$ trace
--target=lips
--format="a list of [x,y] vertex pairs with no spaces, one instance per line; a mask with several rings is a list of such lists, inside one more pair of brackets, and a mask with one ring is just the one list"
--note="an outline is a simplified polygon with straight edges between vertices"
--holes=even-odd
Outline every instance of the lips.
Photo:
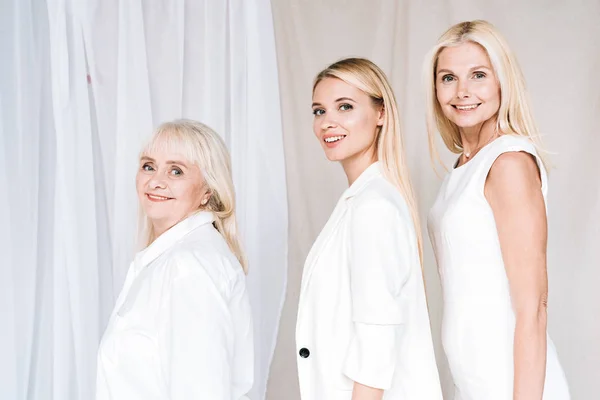
[[325,144],[325,146],[329,148],[333,148],[335,147],[345,139],[347,135],[343,134],[335,134],[329,133],[331,134],[324,135],[322,140]]
[[454,105],[454,104],[451,106],[460,112],[467,112],[472,111],[478,108],[481,104],[482,103],[476,103],[478,104],[460,105]]
[[157,202],[162,202],[170,200],[173,200],[173,198],[147,193],[146,192],[146,196],[150,201]]
[[339,141],[345,138],[347,136],[345,135],[336,135],[338,136],[333,136],[325,137],[324,140],[327,143],[334,143]]

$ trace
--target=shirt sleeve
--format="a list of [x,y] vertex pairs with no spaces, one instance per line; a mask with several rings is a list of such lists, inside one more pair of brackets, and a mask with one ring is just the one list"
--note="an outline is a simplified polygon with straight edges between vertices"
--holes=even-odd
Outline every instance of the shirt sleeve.
[[234,328],[234,361],[232,371],[232,399],[239,400],[248,400],[247,393],[251,390],[254,380],[254,351],[253,328],[252,314],[245,284],[246,280],[245,275],[240,274],[234,282],[229,306],[231,311]]
[[[164,370],[167,380],[169,399],[173,400],[194,399],[243,399],[246,393],[239,393],[250,389],[252,382],[250,377],[250,386],[236,387],[237,372],[236,355],[236,322],[229,303],[232,299],[239,303],[240,299],[234,299],[232,295],[240,296],[235,282],[208,272],[199,265],[195,269],[188,266],[174,265],[171,267],[186,271],[172,278],[164,306],[165,314],[162,339],[162,353],[165,359]],[[236,312],[245,314],[246,319],[250,318],[249,310],[236,304]],[[175,264],[187,263],[189,260],[176,260]],[[244,304],[245,289],[242,294]],[[233,292],[234,288],[238,293]]]
[[383,199],[358,206],[351,210],[350,219],[349,253],[350,282],[352,301],[352,315],[354,329],[344,365],[344,374],[354,381],[374,388],[387,389],[391,387],[409,306],[409,301],[405,288],[414,267],[418,268],[418,253],[412,220],[401,214],[402,210],[390,202]]

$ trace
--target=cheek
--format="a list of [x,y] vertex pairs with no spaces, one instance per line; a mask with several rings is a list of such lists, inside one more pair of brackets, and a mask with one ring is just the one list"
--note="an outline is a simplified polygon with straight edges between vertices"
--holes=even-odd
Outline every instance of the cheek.
[[179,182],[173,190],[179,192],[179,199],[190,205],[192,208],[200,204],[201,190],[201,185],[191,184],[188,182]]
[[351,132],[353,131],[361,135],[360,142],[365,145],[371,145],[376,140],[378,129],[377,123],[378,121],[378,114],[374,112],[373,113],[369,112],[361,115],[355,114],[348,118],[345,122],[344,128]]
[[363,115],[362,113],[355,112],[353,113],[343,114],[338,118],[338,122],[341,127],[347,131],[351,132],[354,130],[364,131],[365,127],[371,125],[371,121],[369,119],[367,115]]
[[202,186],[198,185],[197,185],[192,191],[190,195],[191,202],[198,206],[200,205],[203,194]]
[[138,196],[141,199],[144,195],[147,181],[147,177],[140,173],[139,172],[136,176],[136,189]]
[[319,118],[313,118],[313,131],[314,135],[318,138],[321,130],[321,123]]
[[499,105],[500,99],[500,92],[499,88],[497,84],[490,84],[483,87],[482,86],[481,94],[481,98],[482,98],[489,103],[498,103]]
[[436,95],[437,99],[440,104],[440,105],[445,106],[449,103],[453,96],[453,94],[449,88],[439,87],[437,88],[436,89]]

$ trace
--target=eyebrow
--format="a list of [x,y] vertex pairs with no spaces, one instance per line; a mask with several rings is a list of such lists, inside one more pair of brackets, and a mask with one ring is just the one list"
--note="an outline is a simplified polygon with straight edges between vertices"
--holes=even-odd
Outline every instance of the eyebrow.
[[[491,70],[491,68],[487,66],[483,65],[477,65],[479,66],[475,66],[469,69],[469,71],[479,70],[484,69]],[[454,72],[450,70],[446,69],[441,69],[437,71],[437,74],[446,73],[454,74]]]
[[491,68],[487,66],[483,65],[480,65],[473,67],[469,70],[473,71],[474,70],[486,69],[491,70]]
[[[168,160],[164,163],[169,164],[177,164],[183,166],[187,168],[188,167],[187,164],[182,161],[176,160]],[[144,161],[156,162],[153,158],[146,156],[142,156],[141,159],[142,161],[146,160]]]
[[[336,103],[342,101],[346,101],[357,102],[351,98],[347,97],[341,97],[335,100]],[[318,106],[322,106],[323,105],[317,102],[313,102],[315,103],[312,103],[312,107]]]

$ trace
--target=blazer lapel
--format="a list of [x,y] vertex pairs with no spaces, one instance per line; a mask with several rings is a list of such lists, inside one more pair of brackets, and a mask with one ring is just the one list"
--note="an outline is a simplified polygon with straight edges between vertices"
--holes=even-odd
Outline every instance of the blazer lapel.
[[382,176],[380,162],[375,162],[368,167],[358,178],[342,195],[328,221],[313,245],[305,262],[304,266],[300,296],[300,301],[307,287],[314,269],[325,245],[326,245],[342,220],[349,207],[348,200],[363,190],[363,189],[371,180]]
[[332,214],[311,248],[304,265],[300,297],[304,291],[305,291],[315,266],[322,252],[323,248],[327,243],[343,218],[347,210],[346,198],[343,195],[338,202]]

